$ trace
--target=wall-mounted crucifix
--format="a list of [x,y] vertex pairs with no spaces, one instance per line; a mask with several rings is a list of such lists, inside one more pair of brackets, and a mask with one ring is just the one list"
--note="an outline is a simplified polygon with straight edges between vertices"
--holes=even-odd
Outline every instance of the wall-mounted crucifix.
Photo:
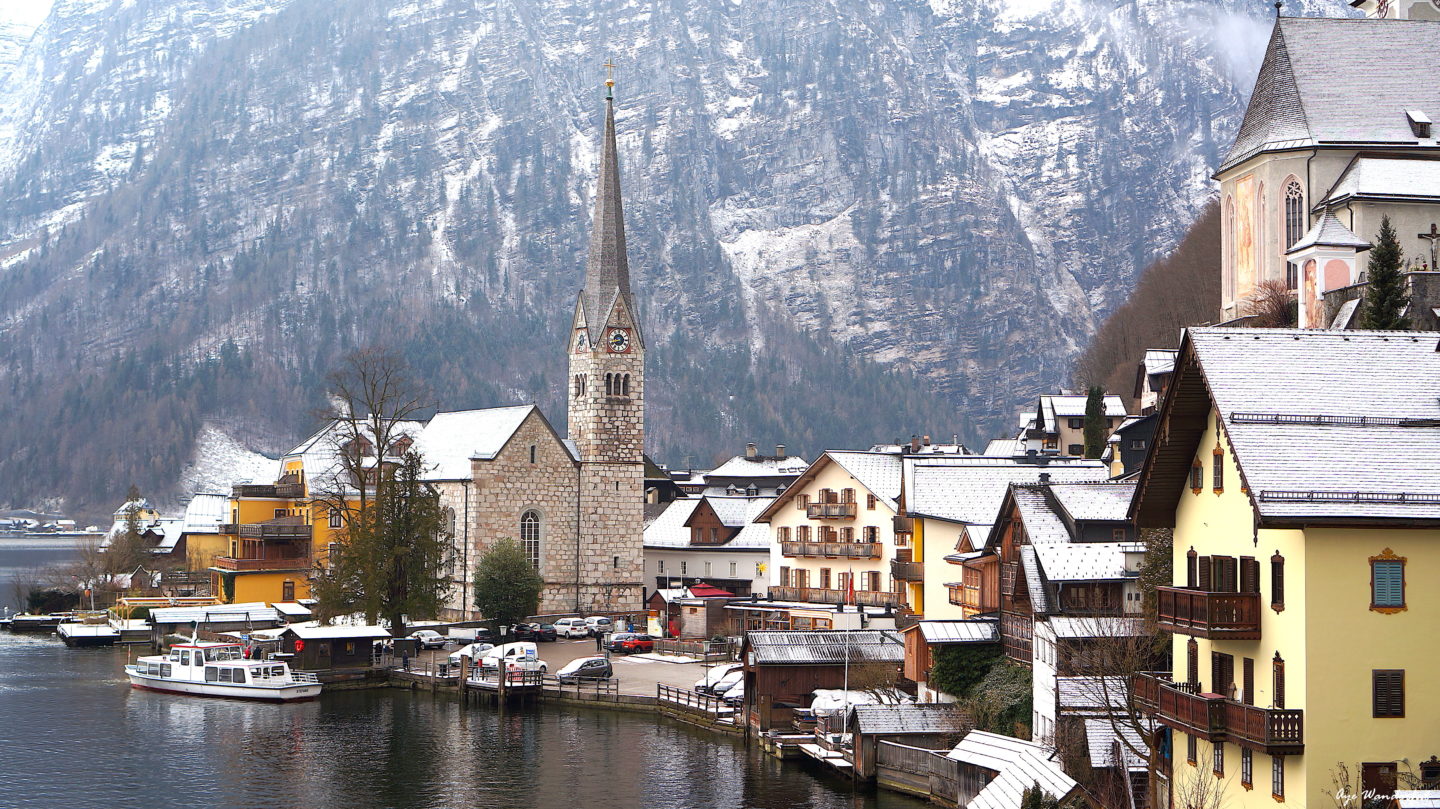
[[1437,265],[1437,243],[1440,243],[1440,230],[1437,230],[1437,223],[1432,223],[1429,233],[1422,233],[1418,234],[1419,238],[1428,240],[1430,244],[1430,263],[1428,269],[1432,271],[1440,270],[1440,265]]

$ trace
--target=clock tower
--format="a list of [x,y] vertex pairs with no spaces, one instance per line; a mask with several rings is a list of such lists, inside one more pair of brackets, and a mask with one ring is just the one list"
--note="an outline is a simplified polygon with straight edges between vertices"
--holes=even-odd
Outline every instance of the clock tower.
[[568,432],[578,452],[579,609],[624,610],[641,608],[644,486],[643,435],[645,345],[631,293],[625,243],[611,79],[606,81],[605,117],[591,237],[584,284],[577,300],[566,346],[569,359]]

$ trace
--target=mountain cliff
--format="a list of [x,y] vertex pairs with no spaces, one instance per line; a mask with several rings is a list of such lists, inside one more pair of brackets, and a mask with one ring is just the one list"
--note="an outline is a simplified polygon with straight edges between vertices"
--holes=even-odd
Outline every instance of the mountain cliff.
[[[13,408],[0,425],[0,502],[53,494],[102,503],[134,480],[155,489],[173,481],[206,423],[241,424],[251,448],[277,450],[306,427],[326,369],[347,348],[378,341],[400,347],[446,409],[536,400],[558,417],[564,377],[561,343],[584,263],[604,57],[617,61],[617,110],[632,273],[652,352],[647,440],[660,459],[704,463],[750,438],[814,451],[923,432],[978,438],[1008,427],[1019,404],[1062,381],[1100,318],[1125,295],[1138,268],[1172,246],[1213,192],[1207,175],[1238,122],[1270,24],[1250,0],[837,0],[809,2],[558,0],[351,0],[57,0],[38,28],[0,20],[0,386]],[[1305,0],[1287,13],[1342,13],[1343,0]]]

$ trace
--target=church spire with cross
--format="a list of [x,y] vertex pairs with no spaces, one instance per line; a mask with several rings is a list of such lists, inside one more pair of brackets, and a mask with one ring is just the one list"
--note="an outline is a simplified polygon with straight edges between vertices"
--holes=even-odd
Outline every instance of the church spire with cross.
[[617,296],[623,299],[625,307],[633,312],[626,247],[615,129],[613,90],[613,63],[607,59],[605,113],[591,237],[582,298],[591,340],[598,343],[607,318]]

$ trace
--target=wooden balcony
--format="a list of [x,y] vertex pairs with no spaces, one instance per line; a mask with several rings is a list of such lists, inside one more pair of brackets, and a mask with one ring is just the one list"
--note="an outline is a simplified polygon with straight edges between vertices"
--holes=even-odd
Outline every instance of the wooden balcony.
[[266,558],[239,558],[218,556],[213,558],[213,567],[224,570],[245,572],[287,570],[307,570],[311,565],[311,559],[306,556]]
[[857,504],[853,502],[846,503],[812,503],[807,506],[807,518],[812,519],[836,519],[841,520],[854,519],[857,513]]
[[963,585],[959,584],[947,584],[948,600],[950,604],[958,606],[968,606],[965,599],[965,589]]
[[280,518],[276,520],[250,524],[242,524],[238,526],[238,536],[247,539],[298,539],[311,540],[314,526],[297,521],[301,518]]
[[923,582],[924,578],[923,571],[923,563],[911,561],[892,560],[891,565],[891,574],[897,580],[911,582]]
[[901,607],[901,595],[894,593],[878,591],[855,590],[852,598],[847,598],[847,590],[783,586],[771,586],[768,593],[772,599],[811,603],[834,604],[846,604],[853,603],[866,606],[888,606],[895,608]]
[[1163,630],[1186,635],[1211,639],[1258,639],[1260,635],[1260,622],[1261,606],[1259,593],[1211,592],[1174,587],[1157,587],[1158,625]]
[[287,482],[274,484],[241,484],[232,486],[232,496],[236,498],[293,499],[304,497],[304,485],[296,482]]
[[1168,680],[1168,675],[1137,671],[1132,681],[1135,703],[1154,715],[1163,724],[1213,742],[1225,740],[1224,719],[1224,697],[1218,694],[1201,694],[1194,683],[1175,683]]
[[782,554],[788,557],[821,558],[877,559],[881,557],[881,547],[879,543],[851,542],[782,542]]
[[1272,755],[1289,755],[1303,753],[1303,711],[1296,709],[1270,709],[1244,704],[1213,693],[1198,693],[1194,684],[1170,682],[1168,674],[1146,673],[1135,673],[1132,681],[1135,701],[1142,709],[1154,715],[1159,722],[1175,729],[1216,742],[1227,741]]

